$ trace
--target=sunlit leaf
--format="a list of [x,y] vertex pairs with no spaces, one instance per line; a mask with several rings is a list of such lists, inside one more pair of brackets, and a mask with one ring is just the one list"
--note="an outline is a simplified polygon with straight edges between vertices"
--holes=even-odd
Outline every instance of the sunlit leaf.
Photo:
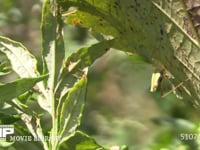
[[50,0],[45,0],[43,5],[42,20],[41,26],[42,36],[42,47],[43,67],[43,74],[49,73],[48,86],[50,88],[54,88],[57,79],[62,65],[63,65],[63,60],[65,56],[64,42],[62,32],[62,26],[63,28],[61,16],[57,10],[52,7]]
[[60,143],[63,143],[61,142],[65,141],[75,134],[76,128],[80,125],[80,121],[85,103],[86,90],[87,80],[86,76],[84,75],[69,91],[65,100],[66,101],[61,101],[63,100],[59,101],[64,103],[61,104],[61,110],[57,110],[57,114],[59,118],[59,134],[61,137],[62,138]]
[[0,36],[0,51],[6,54],[11,63],[12,69],[21,77],[36,77],[38,73],[36,66],[37,61],[33,55],[20,43],[7,38],[3,37]]

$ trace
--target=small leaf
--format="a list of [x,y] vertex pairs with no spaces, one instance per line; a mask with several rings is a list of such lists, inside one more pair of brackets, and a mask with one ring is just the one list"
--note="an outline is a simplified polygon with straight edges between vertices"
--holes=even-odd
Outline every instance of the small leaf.
[[8,67],[6,62],[1,62],[0,65],[0,76],[6,75],[10,73],[11,69],[10,71],[10,67]]
[[12,142],[0,141],[0,147],[8,147],[15,143],[16,142]]
[[76,131],[75,135],[61,145],[61,149],[62,147],[66,150],[104,150],[104,148],[97,144],[94,139],[89,136],[86,134],[80,131]]
[[0,86],[0,103],[11,100],[11,99],[15,98],[29,90],[38,82],[46,78],[47,76],[48,75],[43,75],[45,76],[41,76],[36,78],[25,78],[19,79],[10,83],[5,84],[1,85]]
[[152,73],[151,83],[150,92],[155,92],[160,84],[162,76],[160,72],[156,72]]
[[[85,47],[81,48],[74,53],[70,56],[68,58],[66,62],[65,63],[66,67],[68,67],[73,63],[77,63],[74,68],[73,68],[69,70],[73,70],[76,66],[79,66],[80,71],[81,70],[86,67],[90,66],[95,60],[104,54],[109,50],[109,48],[113,46],[114,42],[114,40],[107,40],[109,41],[104,40],[104,41],[94,44],[88,47]],[[80,65],[77,65],[78,64]]]
[[67,94],[66,100],[60,105],[62,105],[61,110],[57,110],[57,114],[59,118],[59,126],[60,124],[59,130],[59,134],[61,137],[62,138],[60,143],[67,140],[71,136],[75,134],[76,128],[80,125],[80,121],[85,103],[86,90],[87,80],[86,76],[84,75],[69,91]]
[[34,99],[34,97],[35,99],[34,94],[37,94],[32,91],[28,91],[24,93],[17,97],[17,99],[18,99],[20,103],[27,104],[27,103],[30,99]]
[[11,63],[12,69],[21,77],[36,77],[38,73],[36,66],[37,61],[35,57],[20,43],[4,37],[0,36],[0,51],[6,54]]
[[[61,73],[59,84],[57,85],[56,92],[59,93],[68,85],[67,89],[68,88],[72,87],[72,86],[76,80],[78,79],[71,75],[74,74],[75,74],[81,70],[91,65],[96,60],[108,51],[110,47],[114,44],[115,41],[114,40],[110,40],[106,41],[105,40],[99,43],[95,44],[94,44],[88,47],[85,47],[81,48],[74,53],[70,56],[68,58],[65,63],[65,65],[62,71],[62,75]],[[82,74],[80,75],[80,74],[75,77],[79,76],[82,76]],[[77,77],[79,78],[81,77]]]

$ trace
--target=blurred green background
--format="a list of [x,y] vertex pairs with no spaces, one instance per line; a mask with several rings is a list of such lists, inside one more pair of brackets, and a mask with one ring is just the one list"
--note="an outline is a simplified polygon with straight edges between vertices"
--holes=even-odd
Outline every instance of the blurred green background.
[[[154,93],[149,92],[151,76],[155,69],[155,67],[136,55],[130,55],[111,49],[102,57],[97,60],[89,69],[89,73],[88,77],[89,81],[86,106],[83,117],[80,129],[93,136],[99,144],[108,147],[115,145],[128,145],[129,149],[165,149],[198,149],[197,142],[192,140],[180,140],[180,133],[197,133],[199,130],[199,112],[192,107],[190,103],[184,104],[181,100],[176,98],[172,93],[162,99],[160,90]],[[0,0],[0,35],[6,36],[22,43],[41,61],[40,55],[41,51],[41,44],[40,25],[42,1],[36,0]],[[65,37],[66,55],[69,55],[78,48],[87,45],[97,42],[90,34],[87,29],[65,25]],[[14,75],[8,78],[1,78],[1,81],[10,81]]]

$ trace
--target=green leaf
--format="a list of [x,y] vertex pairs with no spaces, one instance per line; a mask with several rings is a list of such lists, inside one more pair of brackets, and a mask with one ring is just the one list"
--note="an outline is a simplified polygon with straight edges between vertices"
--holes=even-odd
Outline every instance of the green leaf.
[[10,74],[10,68],[8,67],[6,62],[0,62],[0,76],[7,75],[9,72]]
[[[111,35],[115,37],[118,35],[119,35],[119,31],[121,26],[120,22],[112,16],[108,16],[110,15],[104,11],[108,11],[106,6],[109,5],[110,1],[104,1],[106,0],[99,2],[95,1],[92,5],[90,1],[69,1],[68,4],[78,6],[80,11],[78,11],[67,16],[67,18],[65,21],[65,23],[69,23],[76,26],[77,25],[81,26],[82,27],[92,27],[92,28],[94,32],[97,31],[106,35]],[[121,28],[122,31],[124,29],[122,28]]]
[[178,89],[178,91],[185,100],[189,99],[196,107],[200,107],[200,85],[199,87],[200,79],[200,62],[200,46],[198,37],[191,22],[191,19],[187,13],[186,7],[182,0],[170,0],[172,1],[164,0],[163,1],[157,0],[128,0],[124,1],[112,0],[109,1],[105,0],[100,1],[86,0],[82,1],[76,0],[63,0],[62,4],[64,11],[66,4],[78,7],[79,11],[67,15],[66,23],[74,24],[78,21],[81,26],[91,28],[95,31],[103,33],[105,35],[110,35],[118,41],[112,47],[125,51],[135,53],[142,56],[149,61],[156,60],[164,66],[175,78],[171,81],[174,87],[182,82],[184,82]]
[[8,147],[15,143],[16,142],[12,142],[0,141],[0,147]]
[[3,113],[0,112],[0,124],[13,124],[15,122],[20,120],[20,116],[18,115],[11,115]]
[[[36,65],[37,65],[37,61],[35,57],[20,43],[4,37],[0,36],[0,51],[4,53],[10,61],[12,69],[22,78],[26,78],[37,77],[39,74]],[[39,84],[37,85],[40,91],[45,95],[44,87],[43,84]]]
[[38,73],[36,66],[37,62],[37,61],[33,55],[20,43],[4,37],[0,36],[0,51],[4,53],[5,53],[9,60],[10,60],[12,69],[21,77],[27,77],[25,78],[32,77],[37,77]]
[[0,85],[0,103],[2,103],[13,99],[14,98],[15,98],[29,90],[34,87],[35,84],[40,81],[46,78],[47,76],[48,75],[43,75],[45,76],[41,76],[36,78],[22,78],[7,84]]
[[42,33],[42,47],[43,67],[43,74],[49,73],[48,86],[51,89],[53,89],[57,80],[61,67],[63,64],[63,60],[65,56],[65,52],[64,43],[62,32],[63,25],[60,12],[58,7],[57,10],[51,6],[50,0],[45,0],[43,5],[41,29]]
[[[104,40],[104,41],[92,45],[88,47],[85,47],[81,48],[74,53],[70,56],[68,58],[65,63],[65,65],[62,71],[62,72],[58,86],[56,89],[56,93],[60,93],[64,88],[71,88],[75,81],[83,75],[79,73],[81,72],[80,71],[89,66],[100,57],[108,51],[110,47],[114,44],[115,41],[113,40],[107,40],[109,41]],[[76,76],[73,75],[76,74]],[[65,86],[68,85],[67,87]],[[78,73],[80,74],[77,74]]]
[[58,109],[57,112],[57,117],[59,117],[59,135],[61,136],[61,140],[60,142],[61,144],[64,140],[65,141],[75,134],[76,128],[80,125],[80,121],[82,114],[84,108],[85,102],[86,91],[87,79],[85,75],[83,75],[83,77],[78,81],[75,84],[68,92],[66,92],[68,93],[61,98],[66,100],[65,101],[59,100],[61,104],[61,110]]
[[[112,45],[114,44],[114,40],[107,40],[109,41],[104,40],[104,41],[94,44],[88,47],[85,47],[81,48],[74,53],[70,56],[68,58],[66,62],[65,61],[65,66],[68,67],[69,72],[70,72],[78,66],[80,67],[78,69],[82,70],[84,68],[89,66],[98,58],[107,52]],[[72,64],[74,63],[75,65]]]
[[80,131],[76,131],[75,135],[72,137],[67,141],[61,145],[61,148],[64,148],[66,150],[104,150],[104,148],[97,144],[94,139],[89,136],[86,134]]

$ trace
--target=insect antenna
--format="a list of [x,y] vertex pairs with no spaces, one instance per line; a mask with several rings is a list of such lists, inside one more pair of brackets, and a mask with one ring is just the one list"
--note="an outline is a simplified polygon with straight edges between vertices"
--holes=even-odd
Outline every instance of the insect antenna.
[[189,79],[188,77],[186,80],[180,83],[174,87],[169,91],[162,95],[160,96],[163,98],[170,94],[170,93],[174,91],[178,88],[184,84],[184,82],[188,81]]

